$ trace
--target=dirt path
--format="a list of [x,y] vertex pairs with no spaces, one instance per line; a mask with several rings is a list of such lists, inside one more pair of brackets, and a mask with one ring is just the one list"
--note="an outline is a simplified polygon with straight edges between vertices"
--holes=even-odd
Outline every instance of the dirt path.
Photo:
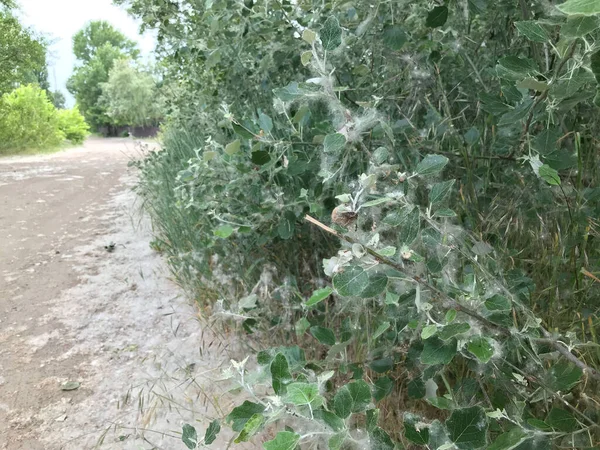
[[[135,180],[135,172],[128,172],[127,161],[139,153],[132,141],[92,139],[84,147],[49,156],[0,159],[0,396],[0,450],[111,449],[172,449],[185,448],[176,436],[184,422],[193,422],[201,432],[213,417],[229,410],[216,383],[206,390],[207,381],[228,358],[226,350],[204,331],[195,316],[195,310],[169,280],[160,257],[149,248],[150,235],[147,220],[141,217],[135,195],[129,190]],[[81,383],[77,390],[63,391],[60,384],[69,381]],[[115,250],[109,253],[103,246],[115,243]]]

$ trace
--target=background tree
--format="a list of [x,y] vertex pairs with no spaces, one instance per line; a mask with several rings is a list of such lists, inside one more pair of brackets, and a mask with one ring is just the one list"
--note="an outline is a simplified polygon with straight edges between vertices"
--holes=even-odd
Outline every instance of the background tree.
[[103,94],[99,102],[107,108],[107,114],[118,124],[136,126],[156,125],[162,114],[162,104],[161,97],[154,78],[149,72],[140,69],[130,60],[117,60],[110,71],[108,82],[102,84]]
[[110,71],[115,61],[124,58],[135,58],[138,54],[135,44],[106,22],[90,22],[86,27],[74,36],[73,41],[75,54],[82,63],[67,82],[67,88],[75,97],[81,112],[92,127],[96,129],[102,126],[109,126],[113,124],[113,120],[107,115],[106,106],[101,104],[100,99],[102,92],[101,84],[108,81]]
[[60,109],[65,109],[66,105],[66,100],[65,96],[61,91],[57,90],[55,91],[50,91],[48,92],[48,96],[51,101],[55,107],[55,108]]
[[46,68],[46,43],[31,30],[24,27],[10,12],[0,10],[0,94],[10,91],[21,83],[32,82],[47,82],[47,76],[43,75]]
[[106,21],[91,21],[88,25],[73,36],[73,47],[76,58],[84,62],[88,62],[96,55],[97,51],[107,43],[120,50],[125,54],[134,59],[139,56],[139,51],[137,48],[136,43],[130,40]]

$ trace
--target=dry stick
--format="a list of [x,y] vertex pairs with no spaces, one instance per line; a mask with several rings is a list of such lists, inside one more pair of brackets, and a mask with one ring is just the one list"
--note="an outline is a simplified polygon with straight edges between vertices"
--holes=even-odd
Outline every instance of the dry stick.
[[[304,219],[340,239],[351,244],[358,244],[362,245],[366,252],[380,262],[397,270],[409,278],[435,293],[454,309],[462,312],[477,320],[485,326],[509,337],[512,333],[510,329],[500,326],[490,321],[476,312],[462,305],[445,293],[418,276],[411,275],[407,273],[402,265],[390,259],[379,254],[374,250],[365,246],[355,239],[341,234],[307,214]],[[584,363],[574,355],[561,343],[556,339],[544,328],[540,326],[540,329],[545,338],[539,339],[532,338],[533,340],[546,343],[550,345],[566,358],[584,371],[588,372],[591,377],[600,381],[600,372]]]

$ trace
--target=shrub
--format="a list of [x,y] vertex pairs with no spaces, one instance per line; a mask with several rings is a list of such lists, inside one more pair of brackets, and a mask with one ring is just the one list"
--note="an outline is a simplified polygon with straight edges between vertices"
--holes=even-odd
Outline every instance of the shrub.
[[[541,3],[469,2],[459,6],[385,2],[281,2],[271,11],[251,2],[212,2],[200,13],[179,15],[157,0],[131,0],[133,9],[158,26],[167,72],[182,90],[170,103],[173,112],[162,150],[141,163],[142,179],[139,187],[156,225],[158,243],[179,282],[220,316],[237,323],[250,347],[261,349],[251,363],[234,361],[229,374],[236,387],[249,391],[253,397],[222,418],[240,433],[236,442],[246,441],[275,421],[283,429],[264,448],[359,448],[388,449],[419,446],[430,448],[590,448],[598,443],[600,356],[598,352],[600,246],[597,219],[600,207],[597,137],[600,127],[594,96],[600,71],[599,33],[598,8],[568,0],[569,18]],[[188,448],[196,448],[197,430],[186,424],[182,437]],[[213,442],[218,423],[211,423],[203,442]],[[205,52],[184,45],[202,41],[212,44]]]
[[58,110],[58,126],[68,140],[75,144],[82,144],[89,134],[89,126],[79,111],[78,107],[76,105],[74,108],[66,110],[64,109]]
[[24,85],[9,93],[3,95],[0,101],[0,152],[19,151],[30,149],[52,148],[61,144],[66,137],[59,127],[59,117],[54,107],[47,97],[45,92],[38,85]]

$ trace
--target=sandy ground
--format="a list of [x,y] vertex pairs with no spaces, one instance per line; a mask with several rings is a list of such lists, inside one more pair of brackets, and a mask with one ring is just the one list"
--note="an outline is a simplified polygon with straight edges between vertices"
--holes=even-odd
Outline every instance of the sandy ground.
[[[178,288],[170,281],[160,256],[151,250],[148,220],[140,214],[139,202],[130,189],[135,181],[135,169],[127,169],[127,162],[140,153],[132,141],[90,139],[83,147],[52,155],[0,159],[0,450],[111,449],[185,449],[178,436],[182,423],[193,423],[202,435],[210,420],[232,409],[219,384],[207,380],[217,378],[220,368],[229,361],[229,350],[201,325],[194,307],[187,302]],[[226,448],[230,436],[224,431],[210,448]],[[80,382],[79,389],[62,391],[62,382]],[[113,253],[104,249],[114,242]]]

